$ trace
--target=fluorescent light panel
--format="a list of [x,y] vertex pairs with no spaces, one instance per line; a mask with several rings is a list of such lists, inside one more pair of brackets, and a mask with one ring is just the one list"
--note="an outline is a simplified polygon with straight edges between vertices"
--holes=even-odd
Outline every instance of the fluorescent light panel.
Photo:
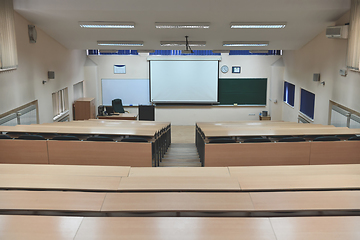
[[153,53],[156,51],[154,50],[146,50],[140,49],[142,50],[137,50],[138,53]]
[[[186,42],[184,41],[161,41],[160,44],[162,46],[168,47],[175,46],[186,46]],[[194,46],[206,46],[206,41],[189,41],[188,44],[193,47]]]
[[98,41],[97,44],[101,46],[143,46],[143,41]]
[[229,50],[212,50],[213,53],[228,53],[231,51]]
[[268,46],[269,44],[269,42],[223,42],[223,46],[230,47],[257,47]]
[[116,53],[119,51],[117,50],[101,50],[100,48],[99,52],[102,53],[107,53],[108,54],[112,53]]
[[281,29],[286,27],[286,23],[231,23],[230,26],[230,28],[237,29]]
[[133,22],[114,22],[96,21],[89,21],[87,22],[79,22],[79,25],[83,28],[115,28],[130,29],[135,27],[135,23]]
[[205,22],[156,22],[155,24],[157,29],[208,29],[210,24],[211,23]]

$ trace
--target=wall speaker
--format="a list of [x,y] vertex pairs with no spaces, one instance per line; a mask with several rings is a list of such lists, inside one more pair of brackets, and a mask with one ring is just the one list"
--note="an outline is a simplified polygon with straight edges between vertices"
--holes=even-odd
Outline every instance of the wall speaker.
[[54,71],[48,71],[48,79],[55,79],[55,75]]
[[34,25],[28,25],[28,29],[29,41],[31,43],[36,43],[37,37],[37,32]]
[[315,81],[319,82],[320,80],[320,73],[315,73],[313,76],[313,81]]

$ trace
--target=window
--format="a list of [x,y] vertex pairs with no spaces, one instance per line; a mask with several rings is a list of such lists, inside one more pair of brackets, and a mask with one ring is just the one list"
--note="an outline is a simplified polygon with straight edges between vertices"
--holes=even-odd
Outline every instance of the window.
[[69,115],[68,98],[68,88],[64,88],[64,89],[57,91],[59,92],[52,93],[53,111],[53,120],[55,121],[59,121],[65,117]]
[[341,105],[332,101],[330,101],[330,110],[331,108],[330,115],[330,124],[335,126],[338,127],[359,128],[360,128],[360,113]]
[[314,118],[315,97],[315,96],[316,95],[304,89],[301,89],[301,95],[300,112],[302,113],[308,117],[313,120]]
[[294,107],[294,101],[295,89],[295,85],[292,84],[288,82],[284,81],[284,90],[283,101],[293,107]]
[[0,61],[0,71],[14,69],[18,66],[17,51],[15,33],[14,15],[13,6],[13,0],[2,0],[0,3]]

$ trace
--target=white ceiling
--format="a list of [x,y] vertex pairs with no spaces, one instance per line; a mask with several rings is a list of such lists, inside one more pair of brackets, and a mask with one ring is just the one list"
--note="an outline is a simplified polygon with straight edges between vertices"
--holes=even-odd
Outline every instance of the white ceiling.
[[[98,49],[97,40],[128,40],[144,41],[144,46],[138,49],[184,49],[171,47],[160,47],[160,41],[185,41],[185,35],[189,35],[189,41],[206,41],[206,47],[193,47],[197,50],[206,49],[229,49],[221,46],[223,41],[270,41],[269,47],[252,48],[256,49],[267,49],[286,50],[299,49],[327,27],[332,24],[350,9],[350,0],[14,0],[14,10],[69,49]],[[84,29],[79,26],[78,21],[130,21],[135,22],[135,29]],[[287,22],[286,29],[261,29],[257,30],[251,29],[230,29],[230,22]],[[155,29],[155,22],[210,22],[210,29]],[[230,49],[243,49],[239,47]]]

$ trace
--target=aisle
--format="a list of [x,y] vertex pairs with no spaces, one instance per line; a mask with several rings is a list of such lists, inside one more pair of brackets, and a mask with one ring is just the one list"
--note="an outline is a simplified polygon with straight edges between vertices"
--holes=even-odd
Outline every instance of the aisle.
[[162,161],[160,164],[160,167],[201,167],[200,160],[196,149],[195,142],[195,126],[172,126],[171,129],[172,139],[172,143],[169,148]]

